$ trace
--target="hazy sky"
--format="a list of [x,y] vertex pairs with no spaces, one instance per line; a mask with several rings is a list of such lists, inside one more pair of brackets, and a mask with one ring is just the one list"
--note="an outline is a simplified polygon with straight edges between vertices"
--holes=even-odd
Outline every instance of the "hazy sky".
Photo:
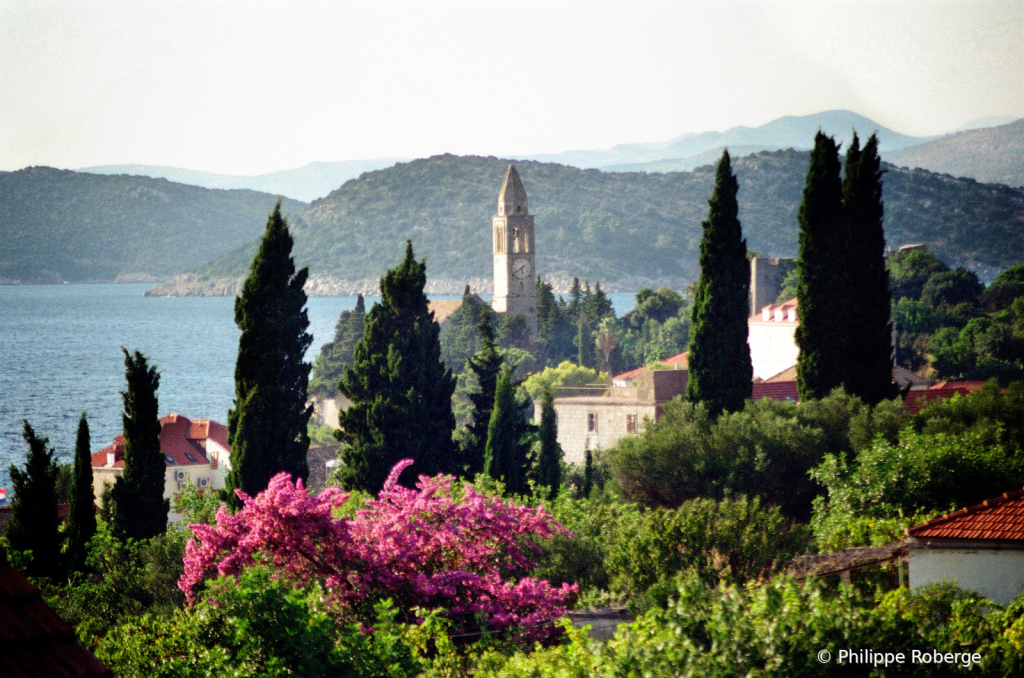
[[525,1],[289,2],[0,0],[0,170],[42,164],[68,168],[102,164],[145,163],[249,175],[300,166],[312,161],[437,154],[522,154],[605,147],[624,142],[662,140],[685,133],[761,124],[783,115],[803,115],[830,109],[851,109],[905,135],[946,133],[971,119],[992,115],[1024,115],[1024,0],[938,2],[763,1],[759,2]]

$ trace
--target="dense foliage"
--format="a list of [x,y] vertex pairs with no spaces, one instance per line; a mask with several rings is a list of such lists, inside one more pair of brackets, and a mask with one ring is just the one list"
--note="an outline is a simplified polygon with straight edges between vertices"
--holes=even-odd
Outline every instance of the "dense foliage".
[[[257,238],[262,224],[276,197],[248,190],[213,190],[139,176],[105,176],[41,167],[32,167],[13,172],[0,172],[0,282],[46,283],[73,282],[112,282],[120,276],[145,280],[172,275],[200,266]],[[282,204],[287,214],[297,214],[308,205],[287,198]],[[242,276],[250,256],[234,276]]]
[[[1004,608],[948,585],[929,588],[919,593],[893,591],[876,600],[847,586],[834,593],[815,581],[801,584],[787,577],[765,586],[712,588],[694,579],[681,580],[667,609],[654,609],[624,629],[608,644],[595,643],[582,634],[571,634],[567,644],[504,658],[491,653],[481,660],[480,678],[527,678],[641,676],[673,676],[720,678],[743,676],[786,678],[794,676],[959,676],[969,669],[971,674],[1000,678],[1024,672],[1024,599]],[[864,649],[880,654],[877,666],[873,654],[864,663],[842,658],[839,652]],[[903,652],[902,663],[896,663],[896,652]]]
[[[400,243],[411,237],[418,252],[427,258],[437,279],[491,279],[491,234],[488,226],[508,160],[446,155],[399,164],[349,182],[302,213],[303,228],[297,234],[296,257],[316,274],[348,279],[376,279],[401,253]],[[715,174],[713,165],[678,173],[619,173],[587,171],[561,165],[516,161],[536,217],[537,270],[544,276],[561,274],[618,284],[622,290],[657,281],[679,288],[697,278],[701,219],[705,216]],[[1024,229],[1016,217],[1024,207],[1024,194],[1018,189],[885,165],[885,228],[890,245],[923,241],[943,258],[989,275],[1021,261],[1024,250]],[[739,184],[739,216],[750,248],[774,256],[795,256],[797,239],[796,213],[807,169],[808,153],[790,150],[754,154],[733,163]],[[239,252],[217,263],[219,275],[242,276],[252,253]]]
[[1012,267],[1001,274],[986,289],[975,274],[962,268],[952,270],[927,250],[916,249],[898,252],[886,260],[892,282],[892,312],[895,327],[897,363],[910,369],[933,368],[937,377],[951,379],[997,379],[1004,384],[1024,378],[1024,283],[1017,280],[1019,267]]
[[531,466],[530,452],[532,427],[527,423],[529,402],[516,402],[516,385],[512,383],[511,369],[502,369],[495,385],[493,407],[489,419],[485,449],[483,472],[495,480],[501,481],[510,494],[523,495],[528,493],[527,479]]
[[265,488],[271,477],[282,470],[302,480],[308,477],[307,454],[309,443],[307,428],[313,406],[306,404],[310,365],[302,360],[312,340],[305,306],[306,296],[303,287],[308,275],[308,269],[296,270],[291,254],[293,240],[278,203],[268,218],[266,230],[240,294],[235,300],[235,321],[241,331],[235,370],[235,398],[228,416],[228,442],[231,449],[231,470],[227,478],[228,500],[238,506],[230,489],[237,488],[253,494]]
[[138,351],[131,353],[122,348],[125,358],[127,388],[121,393],[123,401],[124,471],[117,477],[112,489],[114,532],[122,539],[148,539],[166,531],[169,501],[164,498],[166,461],[160,445],[161,424],[158,417],[158,401],[157,394],[160,378],[157,368],[149,364],[147,358]]
[[[403,261],[381,279],[381,300],[367,313],[364,337],[356,346],[353,365],[346,368],[338,390],[353,403],[348,409],[340,414],[341,438],[346,446],[343,451],[345,487],[373,492],[380,490],[392,467],[402,458],[414,459],[416,473],[427,474],[456,471],[455,447],[452,437],[455,424],[451,400],[457,382],[440,358],[439,327],[428,307],[424,289],[426,281],[426,262],[415,260],[409,241]],[[411,483],[414,476],[409,472],[405,481]]]
[[736,201],[737,183],[732,173],[729,154],[726,150],[719,162],[707,220],[702,223],[703,233],[700,249],[700,276],[694,296],[690,345],[688,359],[689,376],[685,394],[689,401],[703,403],[713,417],[724,411],[733,412],[742,409],[745,401],[751,397],[752,371],[747,322],[749,314],[750,266],[747,260],[746,242],[743,238]]

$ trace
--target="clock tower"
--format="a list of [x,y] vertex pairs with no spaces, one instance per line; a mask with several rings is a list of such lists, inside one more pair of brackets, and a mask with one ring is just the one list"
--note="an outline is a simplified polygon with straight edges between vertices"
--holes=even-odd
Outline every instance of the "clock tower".
[[537,331],[535,246],[534,235],[534,217],[529,214],[527,195],[514,165],[510,164],[498,197],[498,210],[492,221],[493,238],[494,290],[492,307],[497,313],[518,312],[525,314],[529,318],[532,335],[536,336]]

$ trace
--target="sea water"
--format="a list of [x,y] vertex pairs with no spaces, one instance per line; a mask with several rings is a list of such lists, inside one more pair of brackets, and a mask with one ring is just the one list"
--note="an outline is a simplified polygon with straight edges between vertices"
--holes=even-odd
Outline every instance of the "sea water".
[[[27,419],[39,435],[48,437],[60,463],[72,462],[78,420],[83,411],[89,419],[93,452],[107,446],[122,429],[120,392],[124,387],[124,357],[120,347],[143,352],[160,371],[159,406],[161,416],[174,411],[190,418],[208,418],[225,423],[234,395],[233,375],[239,332],[234,322],[234,299],[225,297],[145,297],[146,284],[100,284],[92,285],[54,285],[0,286],[0,488],[8,488],[8,500],[12,496],[8,470],[11,463],[23,466],[27,448],[22,437],[22,419]],[[311,297],[306,304],[313,341],[306,358],[310,363],[322,344],[331,340],[340,312],[354,308],[356,297]],[[634,300],[631,294],[609,294],[618,315],[631,310]],[[432,296],[431,299],[456,299],[460,296]],[[367,309],[377,299],[367,297]]]

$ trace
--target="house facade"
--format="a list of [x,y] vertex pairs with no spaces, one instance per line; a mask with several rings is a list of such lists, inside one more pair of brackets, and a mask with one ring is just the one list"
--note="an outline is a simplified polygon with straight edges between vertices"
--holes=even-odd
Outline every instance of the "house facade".
[[1024,593],[1024,488],[906,529],[910,588],[914,589],[938,582],[955,582],[959,587],[974,591],[999,604],[1006,605]]
[[[175,412],[160,419],[161,426],[160,443],[165,462],[165,481],[164,498],[173,500],[190,483],[202,492],[224,488],[226,476],[230,469],[230,449],[227,443],[227,430],[225,425],[208,419],[189,419]],[[105,485],[112,484],[124,470],[124,435],[117,435],[112,445],[92,454],[95,499],[99,504]],[[173,522],[182,518],[172,510],[169,519]]]

